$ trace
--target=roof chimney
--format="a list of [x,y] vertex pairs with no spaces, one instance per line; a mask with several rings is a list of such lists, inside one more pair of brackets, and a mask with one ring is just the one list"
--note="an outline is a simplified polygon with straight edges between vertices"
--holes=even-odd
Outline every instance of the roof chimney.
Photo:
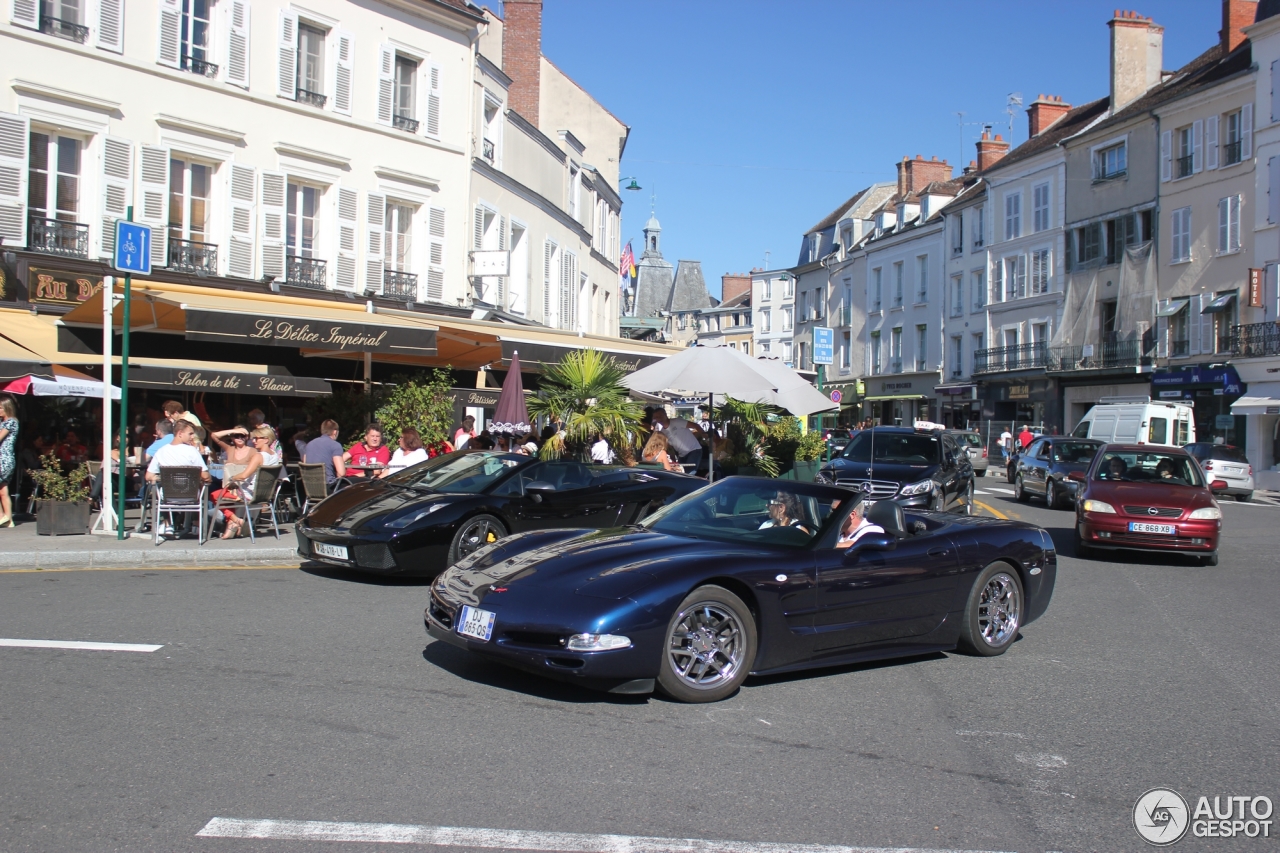
[[726,303],[744,293],[751,293],[751,280],[750,275],[738,273],[727,273],[722,276],[722,302]]
[[510,108],[537,127],[540,122],[540,85],[542,0],[505,0],[503,7],[504,21],[502,47],[502,69],[513,81],[509,91]]
[[1047,96],[1042,94],[1034,101],[1027,110],[1029,126],[1029,139],[1038,136],[1059,120],[1071,110],[1071,105],[1064,102],[1060,96]]
[[930,183],[936,181],[949,181],[952,177],[952,169],[946,160],[939,160],[936,156],[926,162],[921,155],[917,154],[914,159],[903,158],[897,165],[898,173],[898,197],[902,198],[909,194],[917,193]]
[[1224,55],[1236,49],[1246,38],[1243,29],[1254,23],[1258,8],[1257,0],[1222,0],[1222,28],[1219,32]]
[[1151,19],[1129,10],[1116,10],[1113,19],[1107,23],[1111,30],[1111,77],[1110,110],[1113,115],[1161,82],[1163,43],[1163,27],[1153,23]]
[[1010,146],[1008,142],[1003,140],[1001,135],[997,134],[992,139],[990,126],[985,126],[981,138],[976,144],[977,152],[977,167],[979,172],[983,172],[993,166],[1008,153]]

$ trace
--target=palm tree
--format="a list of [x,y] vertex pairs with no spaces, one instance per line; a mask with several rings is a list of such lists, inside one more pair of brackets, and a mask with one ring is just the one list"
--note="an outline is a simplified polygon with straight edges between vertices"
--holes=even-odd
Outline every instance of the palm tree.
[[638,446],[643,406],[627,397],[628,391],[620,382],[627,372],[611,357],[593,348],[569,352],[556,364],[548,367],[541,378],[539,394],[528,401],[529,413],[534,416],[558,417],[562,422],[562,431],[545,443],[540,454],[543,458],[557,458],[569,449],[580,451],[587,448],[596,435],[607,435],[615,446]]

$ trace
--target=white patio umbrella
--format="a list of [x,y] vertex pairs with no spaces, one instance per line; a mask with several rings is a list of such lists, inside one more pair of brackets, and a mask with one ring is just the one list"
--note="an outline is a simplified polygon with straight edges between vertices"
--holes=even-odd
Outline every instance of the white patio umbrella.
[[771,403],[799,417],[804,417],[815,413],[839,409],[839,404],[834,402],[809,382],[780,360],[759,358],[753,360],[758,371],[776,382],[776,390],[769,399],[741,398],[749,402]]

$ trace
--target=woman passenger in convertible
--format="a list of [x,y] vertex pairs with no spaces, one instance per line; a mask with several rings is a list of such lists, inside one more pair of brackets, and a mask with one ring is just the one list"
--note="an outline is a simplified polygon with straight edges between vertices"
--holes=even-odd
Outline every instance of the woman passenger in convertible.
[[769,519],[763,522],[758,529],[765,529],[775,527],[793,527],[807,534],[812,532],[804,524],[801,518],[801,512],[798,500],[794,494],[785,492],[778,492],[768,506]]

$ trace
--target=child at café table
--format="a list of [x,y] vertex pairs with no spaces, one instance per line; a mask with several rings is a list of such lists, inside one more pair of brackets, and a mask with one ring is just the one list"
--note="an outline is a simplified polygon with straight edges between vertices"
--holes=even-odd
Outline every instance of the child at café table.
[[[377,423],[372,423],[367,426],[363,441],[354,443],[343,455],[343,462],[352,465],[361,466],[369,464],[389,465],[391,458],[391,450],[383,442],[382,428]],[[349,476],[362,477],[369,475],[363,470],[351,470]]]

